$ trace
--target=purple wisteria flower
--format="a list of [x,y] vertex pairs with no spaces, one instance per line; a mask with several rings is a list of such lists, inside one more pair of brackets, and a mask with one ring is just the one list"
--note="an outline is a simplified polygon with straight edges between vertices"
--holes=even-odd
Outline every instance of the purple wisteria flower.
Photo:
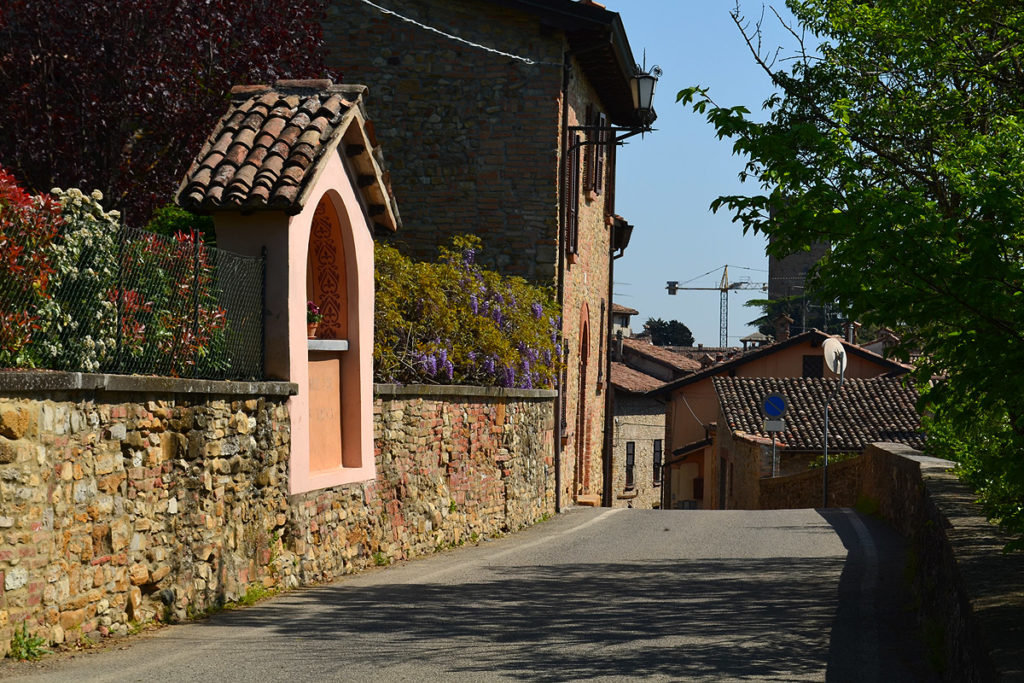
[[490,358],[485,359],[482,365],[482,368],[485,373],[492,375],[495,373],[495,359],[492,357],[488,357]]
[[478,314],[479,310],[479,303],[476,294],[470,294],[470,308],[473,314]]
[[501,378],[503,387],[515,387],[515,372],[513,368],[507,365],[502,368],[503,372]]
[[542,318],[543,312],[543,306],[538,302],[534,302],[531,307],[534,317],[538,320]]
[[475,249],[468,248],[463,251],[462,256],[462,265],[467,268],[473,264],[475,260]]
[[436,375],[438,370],[437,363],[437,358],[432,354],[427,354],[422,356],[421,361],[425,372],[432,377]]
[[445,377],[449,380],[453,380],[454,368],[453,363],[449,360],[445,360],[443,363],[443,369]]

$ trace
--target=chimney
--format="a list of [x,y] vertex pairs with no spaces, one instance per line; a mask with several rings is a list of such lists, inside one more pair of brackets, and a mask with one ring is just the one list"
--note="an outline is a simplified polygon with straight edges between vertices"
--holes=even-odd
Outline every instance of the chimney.
[[844,328],[844,336],[846,341],[851,344],[857,344],[858,329],[862,326],[859,322],[853,321],[846,321],[843,326]]
[[790,338],[790,325],[795,321],[783,312],[773,323],[775,330],[775,339],[779,342],[784,341]]

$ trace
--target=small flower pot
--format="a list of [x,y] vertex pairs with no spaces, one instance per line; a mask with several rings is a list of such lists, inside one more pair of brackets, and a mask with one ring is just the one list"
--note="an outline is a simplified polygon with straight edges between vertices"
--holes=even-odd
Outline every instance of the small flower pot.
[[315,339],[317,330],[318,324],[317,322],[311,322],[307,324],[307,339]]

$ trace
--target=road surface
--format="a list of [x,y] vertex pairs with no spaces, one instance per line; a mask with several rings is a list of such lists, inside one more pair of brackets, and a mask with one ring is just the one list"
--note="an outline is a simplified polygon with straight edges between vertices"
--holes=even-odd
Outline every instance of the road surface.
[[905,608],[902,541],[884,525],[850,510],[728,511],[654,511],[576,509],[508,537],[340,580],[332,585],[289,592],[255,606],[130,639],[99,652],[49,656],[42,663],[0,664],[0,679],[48,681],[498,681],[634,680],[913,681],[930,679],[913,632],[913,617]]

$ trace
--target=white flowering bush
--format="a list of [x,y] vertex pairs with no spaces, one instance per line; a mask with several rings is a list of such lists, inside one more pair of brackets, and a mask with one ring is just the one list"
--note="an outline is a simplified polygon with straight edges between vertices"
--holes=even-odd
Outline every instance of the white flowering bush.
[[61,238],[49,246],[49,259],[54,271],[49,284],[50,297],[38,310],[41,343],[38,351],[50,368],[95,372],[109,363],[116,349],[117,310],[108,286],[117,279],[117,239],[121,215],[116,211],[105,211],[101,205],[102,193],[95,189],[89,196],[75,188],[64,190],[54,188],[51,192],[60,206],[63,221]]

